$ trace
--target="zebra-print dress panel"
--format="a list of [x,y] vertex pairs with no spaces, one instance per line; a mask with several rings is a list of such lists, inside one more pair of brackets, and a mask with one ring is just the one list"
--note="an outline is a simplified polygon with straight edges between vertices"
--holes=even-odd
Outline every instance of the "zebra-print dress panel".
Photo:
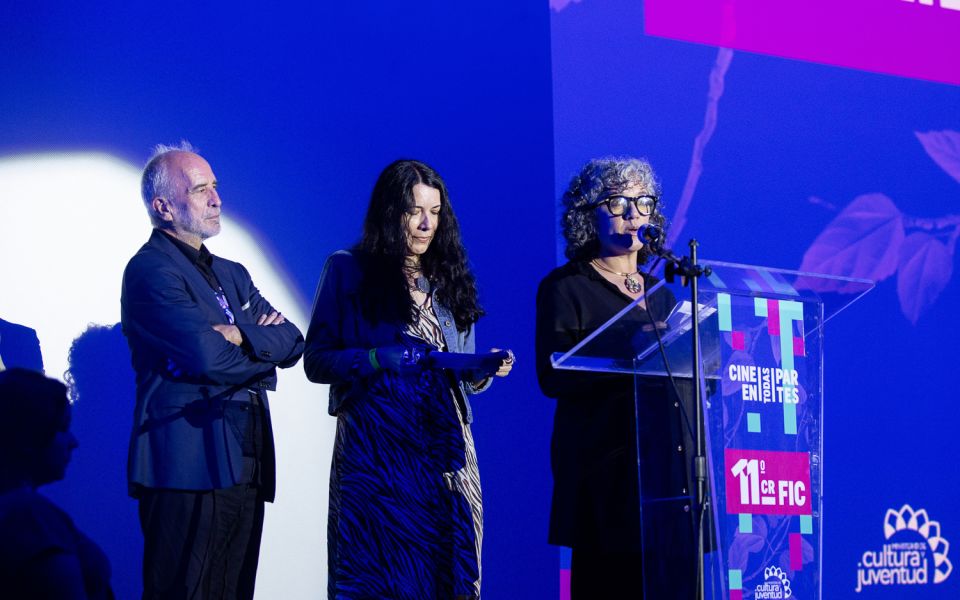
[[[454,402],[458,420],[463,432],[466,462],[463,468],[443,474],[448,490],[465,497],[471,509],[474,530],[478,573],[473,595],[468,597],[480,598],[480,586],[482,567],[480,559],[482,543],[482,497],[477,458],[471,428],[465,419],[459,402]],[[427,295],[423,305],[418,308],[417,318],[408,330],[408,334],[421,339],[440,350],[447,350],[438,318],[432,308],[432,295]]]
[[[480,554],[482,519],[481,489],[470,427],[465,424],[445,373],[433,370],[405,376],[380,370],[370,383],[366,397],[356,398],[343,407],[338,417],[331,482],[328,534],[329,562],[328,589],[330,599],[450,600],[455,598],[476,599],[480,597]],[[442,334],[429,303],[423,315],[407,332],[442,349]]]

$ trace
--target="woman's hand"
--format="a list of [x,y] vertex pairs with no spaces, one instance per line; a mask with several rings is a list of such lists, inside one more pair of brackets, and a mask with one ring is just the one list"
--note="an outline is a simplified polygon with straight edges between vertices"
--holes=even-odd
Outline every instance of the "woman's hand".
[[[511,350],[507,349],[508,357],[502,360],[498,369],[494,374],[499,377],[506,377],[511,371],[515,361],[514,353]],[[491,348],[491,352],[498,352],[502,349],[496,348]]]

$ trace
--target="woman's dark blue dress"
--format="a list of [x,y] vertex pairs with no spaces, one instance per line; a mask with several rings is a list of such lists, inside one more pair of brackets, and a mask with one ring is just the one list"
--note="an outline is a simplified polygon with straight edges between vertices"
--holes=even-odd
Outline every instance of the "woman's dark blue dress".
[[[454,395],[460,391],[446,372],[431,369],[408,377],[380,370],[364,395],[345,404],[339,411],[332,469],[328,532],[330,598],[342,599],[451,600],[455,598],[479,599],[480,587],[480,550],[482,535],[481,491],[472,435]],[[406,331],[441,350],[444,345],[430,304],[428,313]]]

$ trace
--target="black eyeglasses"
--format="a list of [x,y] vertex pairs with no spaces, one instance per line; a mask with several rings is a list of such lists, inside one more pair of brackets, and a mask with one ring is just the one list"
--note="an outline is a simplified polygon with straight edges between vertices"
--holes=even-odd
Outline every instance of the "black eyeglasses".
[[645,195],[634,197],[619,195],[612,195],[592,205],[595,207],[606,204],[611,215],[616,216],[620,216],[625,215],[631,202],[640,216],[651,216],[654,212],[659,199],[655,196]]

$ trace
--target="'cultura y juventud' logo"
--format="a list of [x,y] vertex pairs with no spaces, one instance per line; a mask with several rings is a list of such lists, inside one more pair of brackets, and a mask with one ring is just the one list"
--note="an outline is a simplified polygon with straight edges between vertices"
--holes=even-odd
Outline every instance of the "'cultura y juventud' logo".
[[940,584],[948,578],[953,567],[947,556],[950,544],[942,537],[940,523],[930,519],[925,509],[914,510],[911,506],[904,504],[900,510],[889,509],[885,515],[883,527],[885,542],[879,550],[868,550],[863,553],[857,567],[857,584],[855,589],[858,593],[871,586],[906,586]]

